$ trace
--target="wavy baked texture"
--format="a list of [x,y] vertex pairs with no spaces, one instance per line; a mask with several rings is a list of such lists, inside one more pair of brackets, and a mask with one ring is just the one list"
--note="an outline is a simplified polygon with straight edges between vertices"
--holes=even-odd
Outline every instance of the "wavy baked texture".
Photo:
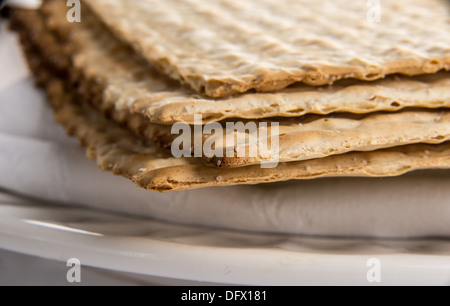
[[107,119],[83,101],[68,87],[64,85],[64,80],[55,78],[51,71],[42,66],[41,60],[32,53],[27,53],[31,69],[46,90],[55,113],[56,120],[65,127],[68,133],[77,137],[83,146],[87,147],[87,156],[97,161],[99,168],[128,178],[140,187],[161,192],[191,189],[212,186],[224,186],[240,184],[252,184],[299,179],[310,179],[320,177],[348,176],[375,177],[397,176],[413,170],[426,169],[450,169],[450,142],[437,145],[413,145],[362,153],[351,153],[306,161],[283,163],[273,169],[262,169],[259,165],[228,169],[218,169],[201,165],[198,159],[188,158],[174,158],[150,142],[145,142],[111,120]]
[[352,78],[368,81],[379,79],[394,73],[412,75],[434,73],[442,69],[450,70],[450,43],[449,2],[445,0],[381,0],[381,22],[369,22],[372,7],[365,1],[336,0],[332,1],[284,0],[209,0],[143,0],[139,1],[119,0],[84,0],[95,12],[116,34],[161,71],[173,78],[187,84],[198,92],[213,97],[221,97],[256,89],[260,91],[270,91],[282,89],[295,82],[302,82],[312,85],[330,84],[339,79]]
[[[379,113],[362,116],[343,114],[336,114],[332,116],[306,116],[288,119],[278,118],[274,120],[280,124],[279,133],[274,136],[279,137],[279,154],[278,159],[282,162],[288,162],[318,158],[355,151],[369,151],[385,148],[415,143],[441,143],[450,139],[450,117],[449,112],[441,109],[436,111],[418,110],[410,110],[397,113]],[[64,53],[64,44],[58,41],[52,33],[46,30],[42,17],[36,12],[17,12],[13,18],[13,22],[19,32],[26,36],[23,40],[24,45],[31,44],[24,50],[29,53],[39,52],[41,61],[45,62],[45,67],[64,75],[72,75],[73,86],[83,95],[84,100],[89,102],[114,119],[145,139],[153,141],[166,148],[170,147],[171,143],[178,135],[171,135],[171,127],[152,124],[145,120],[141,114],[132,114],[126,109],[119,110],[111,106],[107,109],[100,103],[96,102],[96,83],[92,84],[81,77],[73,79],[78,74],[71,72],[73,64],[66,64],[70,61]],[[238,153],[248,153],[251,146],[257,147],[258,143],[244,144],[230,148],[233,155],[224,157],[204,158],[206,163],[219,167],[236,167],[259,163],[270,159],[270,152],[259,150],[257,156],[250,158],[240,158]],[[221,135],[213,135],[217,139],[216,145],[221,146],[225,139]],[[261,121],[249,121],[257,124]],[[203,142],[209,139],[205,136]],[[224,127],[226,122],[221,122]],[[223,152],[228,149],[224,147]]]
[[174,158],[164,151],[162,151],[150,142],[145,142],[114,122],[107,119],[91,107],[76,98],[75,94],[70,92],[62,80],[55,79],[49,71],[41,68],[39,59],[28,58],[31,69],[45,87],[57,121],[64,126],[69,134],[77,137],[83,146],[87,147],[87,156],[97,161],[99,168],[128,178],[139,187],[162,192],[191,189],[212,186],[224,186],[240,184],[252,184],[299,179],[310,179],[320,177],[349,176],[374,177],[397,176],[413,170],[426,169],[450,169],[450,142],[437,145],[413,145],[363,153],[352,153],[319,159],[281,164],[276,169],[263,169],[259,166],[252,166],[229,169],[219,169],[202,166],[196,158]]
[[[51,104],[55,111],[55,119],[65,127],[70,134],[76,136],[87,149],[89,157],[96,160],[100,168],[128,178],[141,187],[162,192],[166,191],[190,189],[211,186],[223,186],[239,184],[253,184],[298,179],[308,179],[333,176],[354,176],[379,177],[400,175],[409,171],[421,169],[450,169],[450,142],[437,145],[413,145],[362,153],[349,153],[304,161],[283,163],[274,169],[263,169],[259,166],[248,166],[230,169],[220,169],[202,166],[201,160],[192,158],[174,158],[167,152],[160,149],[152,142],[144,141],[128,130],[119,126],[116,122],[106,118],[97,110],[84,101],[80,92],[67,79],[67,65],[72,65],[59,57],[60,51],[52,48],[46,50],[33,49],[41,39],[34,37],[35,32],[22,29],[20,32],[25,49],[29,48],[27,54],[30,67],[40,84],[46,88]],[[48,70],[48,57],[52,58],[56,63]],[[51,39],[46,42],[54,44]],[[32,15],[25,15],[21,17],[29,17]]]
[[[337,112],[368,113],[378,111],[395,111],[408,107],[421,107],[434,108],[450,106],[450,73],[446,72],[414,78],[392,77],[373,83],[349,81],[329,87],[313,87],[302,85],[295,86],[276,93],[257,93],[241,95],[224,99],[209,99],[200,96],[190,89],[182,86],[159,73],[136,53],[109,33],[88,10],[83,12],[83,21],[79,24],[68,24],[65,17],[67,9],[64,1],[45,1],[43,12],[47,19],[47,28],[59,34],[72,54],[73,61],[72,74],[77,74],[90,84],[102,108],[112,108],[142,115],[150,122],[160,124],[171,124],[178,122],[194,123],[194,114],[199,113],[203,114],[204,123],[232,118],[241,118],[254,119],[278,116],[289,117],[297,117],[308,113],[325,114]],[[136,3],[140,1],[130,1]]]
[[223,186],[239,184],[251,184],[280,181],[295,179],[310,179],[320,177],[349,176],[375,177],[396,176],[413,170],[433,168],[450,169],[450,142],[438,145],[414,145],[364,153],[353,153],[306,161],[280,164],[276,169],[262,169],[258,166],[252,166],[230,169],[219,169],[207,167],[198,164],[196,159],[188,158],[174,158],[160,150],[150,143],[144,143],[139,139],[113,122],[108,120],[86,105],[70,102],[74,98],[67,95],[61,83],[50,79],[47,83],[47,91],[55,110],[56,120],[67,128],[69,133],[76,136],[88,149],[88,156],[96,161],[101,169],[111,171],[115,174],[125,176],[141,187],[162,192],[189,189],[212,186]]
[[[380,113],[363,116],[356,116],[343,114],[330,117],[308,117],[300,119],[282,120],[273,120],[279,123],[278,132],[270,132],[270,122],[268,131],[244,131],[241,142],[237,141],[227,148],[226,141],[227,133],[212,136],[209,141],[214,140],[223,153],[221,157],[205,158],[208,162],[221,167],[237,167],[255,164],[276,159],[282,162],[288,162],[312,159],[341,154],[354,151],[373,151],[379,149],[399,146],[416,143],[423,143],[438,144],[450,140],[450,112],[446,110],[432,111],[421,111],[417,110],[394,113]],[[260,141],[267,137],[269,142],[272,138],[272,134],[278,142],[279,151],[272,151]]]

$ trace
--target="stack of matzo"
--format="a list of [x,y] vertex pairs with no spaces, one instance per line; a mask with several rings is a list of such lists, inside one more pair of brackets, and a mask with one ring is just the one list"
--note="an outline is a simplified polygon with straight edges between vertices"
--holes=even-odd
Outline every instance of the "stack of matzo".
[[[40,84],[46,88],[57,119],[88,148],[89,157],[97,160],[99,167],[127,177],[141,187],[159,191],[181,190],[210,186],[259,183],[330,176],[393,176],[420,169],[450,169],[450,115],[450,43],[449,2],[444,0],[382,1],[381,23],[367,21],[367,1],[214,0],[210,1],[186,0],[87,0],[82,3],[81,23],[68,23],[66,1],[47,0],[39,11],[14,10],[11,20],[12,27],[18,31],[31,68]],[[239,157],[235,148],[236,156],[220,157],[173,157],[170,148],[175,136],[171,132],[172,125],[181,122],[194,125],[196,114],[202,114],[202,124],[218,122],[223,126],[234,121],[279,123],[279,165],[273,169],[260,167],[268,156]],[[240,150],[249,151],[255,143],[246,143]]]

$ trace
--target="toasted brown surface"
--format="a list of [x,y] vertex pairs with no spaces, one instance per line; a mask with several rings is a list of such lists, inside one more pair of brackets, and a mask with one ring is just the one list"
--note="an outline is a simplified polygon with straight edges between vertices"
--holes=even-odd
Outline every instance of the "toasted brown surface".
[[[441,143],[450,139],[450,116],[448,111],[440,109],[435,111],[419,110],[409,110],[396,113],[379,113],[362,116],[343,114],[336,114],[332,116],[310,116],[289,119],[278,118],[272,120],[280,123],[279,138],[279,154],[278,159],[282,162],[287,162],[319,158],[355,151],[371,151],[379,149],[415,143]],[[173,139],[178,135],[171,135],[171,130],[169,126],[150,124],[143,115],[137,113],[133,114],[127,109],[118,109],[110,105],[107,109],[96,93],[97,86],[96,82],[84,77],[82,73],[72,73],[72,69],[78,69],[63,50],[68,45],[59,41],[55,35],[48,31],[43,23],[43,19],[37,12],[18,12],[15,20],[18,28],[23,27],[19,32],[23,32],[24,44],[31,44],[32,48],[25,48],[32,53],[36,50],[41,54],[40,58],[47,62],[46,67],[51,67],[61,75],[72,75],[73,86],[78,87],[78,91],[83,94],[84,100],[90,102],[102,111],[143,138],[156,142],[164,148],[169,148]],[[239,157],[238,152],[248,152],[251,146],[258,146],[258,143],[244,143],[230,149],[235,155],[223,157],[203,158],[206,162],[215,166],[226,167],[237,167],[260,163],[270,158],[266,151],[259,150],[257,155],[253,157]],[[224,135],[213,135],[218,145],[224,143]],[[261,121],[247,121],[258,125]],[[204,142],[210,137],[204,137]]]
[[140,187],[161,192],[191,189],[212,186],[226,186],[240,184],[253,184],[298,179],[309,179],[321,177],[349,176],[374,177],[397,176],[417,169],[450,169],[450,142],[437,145],[413,145],[362,153],[351,153],[306,161],[283,163],[272,169],[263,169],[258,166],[250,166],[231,169],[218,169],[201,165],[197,159],[189,158],[174,158],[150,142],[145,142],[114,122],[107,119],[87,104],[82,102],[64,84],[63,80],[54,78],[50,72],[41,68],[39,59],[32,60],[30,55],[30,65],[33,71],[45,86],[51,104],[54,109],[56,120],[65,127],[69,134],[77,137],[86,148],[88,157],[97,161],[99,168],[128,178]]
[[[380,177],[400,175],[409,171],[421,169],[450,169],[450,141],[436,145],[426,144],[412,145],[368,152],[356,152],[303,161],[283,163],[272,169],[263,169],[258,165],[227,169],[220,169],[204,166],[199,159],[189,158],[174,158],[167,152],[159,148],[152,142],[143,140],[103,115],[83,99],[84,95],[82,90],[77,91],[66,75],[68,63],[63,59],[56,60],[57,64],[48,69],[48,57],[58,59],[59,51],[49,54],[35,48],[41,40],[37,39],[33,43],[33,31],[19,29],[30,66],[39,81],[46,89],[57,121],[66,127],[69,134],[76,136],[87,149],[88,156],[96,161],[100,168],[128,178],[141,187],[151,190],[162,191],[182,190],[212,186],[225,186],[239,184],[253,184],[298,179],[310,179],[320,177],[347,176],[370,177]],[[15,20],[18,28],[25,24],[18,22],[20,18]],[[53,44],[51,39],[48,44]],[[436,113],[426,113],[432,115]],[[415,118],[419,121],[423,119]]]
[[230,0],[143,0],[139,1],[119,0],[89,0],[85,1],[116,34],[161,71],[175,79],[187,84],[198,92],[213,97],[221,97],[256,89],[262,91],[279,90],[295,82],[302,82],[312,85],[330,84],[339,79],[352,78],[368,81],[382,78],[389,74],[398,73],[409,75],[433,73],[450,67],[450,42],[449,3],[445,0],[390,0],[380,1],[380,22],[370,22],[374,8],[366,1],[324,0],[309,1],[305,0],[244,0],[240,1]]
[[[286,120],[273,120],[280,124],[277,132],[270,132],[270,122],[268,131],[263,130],[258,134],[257,130],[251,132],[244,130],[240,144],[237,140],[229,147],[225,146],[227,133],[211,136],[222,149],[224,157],[215,157],[207,160],[213,164],[223,167],[235,167],[256,164],[273,159],[277,159],[282,162],[288,162],[326,157],[332,155],[336,155],[354,151],[371,151],[379,149],[399,146],[416,143],[426,143],[437,144],[450,140],[450,112],[446,110],[432,111],[422,111],[417,110],[394,113],[378,113],[365,116],[342,115],[330,117],[313,116],[315,117]],[[272,152],[261,141],[268,137],[270,141],[272,135],[278,139],[279,152]],[[227,149],[234,155],[226,155]],[[252,147],[255,151],[250,154]]]
[[64,91],[60,82],[51,80],[47,84],[47,91],[55,109],[56,120],[65,126],[69,133],[76,136],[88,149],[88,156],[96,161],[101,169],[111,171],[115,174],[125,176],[141,187],[162,192],[166,191],[181,190],[212,186],[225,186],[239,184],[250,184],[263,183],[296,179],[310,179],[320,177],[349,176],[374,177],[396,176],[413,170],[433,168],[445,169],[450,168],[450,142],[438,145],[413,145],[384,150],[362,153],[352,153],[324,158],[298,162],[284,163],[273,169],[263,169],[258,166],[251,166],[232,169],[219,169],[207,167],[200,165],[197,160],[190,158],[174,158],[160,150],[150,143],[144,143],[128,131],[109,121],[90,108],[76,103],[70,103],[71,99]]
[[[260,119],[277,116],[288,117],[297,117],[308,113],[325,114],[337,112],[368,113],[379,111],[396,111],[408,107],[440,108],[450,106],[450,73],[446,72],[414,78],[392,77],[372,83],[349,81],[329,87],[313,87],[301,85],[292,87],[276,93],[260,93],[246,94],[225,99],[210,99],[199,96],[193,91],[163,76],[137,54],[110,34],[88,11],[83,12],[83,21],[79,24],[68,24],[65,18],[66,6],[62,1],[46,1],[43,12],[47,20],[46,27],[61,37],[62,43],[72,55],[73,63],[71,70],[72,76],[83,80],[85,87],[95,98],[97,104],[103,109],[113,109],[143,116],[152,123],[169,125],[179,121],[194,124],[194,114],[203,114],[204,123],[232,118]],[[31,19],[25,17],[25,21],[33,27]]]

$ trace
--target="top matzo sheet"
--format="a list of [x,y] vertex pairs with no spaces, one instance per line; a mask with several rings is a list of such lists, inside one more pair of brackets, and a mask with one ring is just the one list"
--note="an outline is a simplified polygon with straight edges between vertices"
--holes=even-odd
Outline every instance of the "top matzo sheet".
[[198,92],[216,98],[244,92],[254,89],[261,91],[275,91],[296,82],[303,82],[310,85],[325,85],[344,78],[354,78],[369,81],[382,78],[386,75],[398,73],[409,75],[427,74],[450,68],[450,2],[446,0],[386,0],[382,1],[352,0],[238,0],[85,0],[86,4],[123,40],[130,44],[140,54],[164,73],[190,86]]

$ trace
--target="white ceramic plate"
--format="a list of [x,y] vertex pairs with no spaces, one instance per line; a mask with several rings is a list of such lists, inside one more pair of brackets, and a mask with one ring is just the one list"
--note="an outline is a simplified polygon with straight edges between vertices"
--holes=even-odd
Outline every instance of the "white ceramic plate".
[[[146,219],[100,212],[92,209],[55,205],[23,199],[0,192],[0,248],[64,262],[71,258],[78,258],[83,265],[156,277],[224,284],[267,285],[300,285],[304,284],[339,285],[372,285],[366,278],[371,267],[366,266],[369,260],[375,258],[380,264],[381,285],[423,284],[432,285],[450,285],[450,240],[366,240],[325,239],[273,234],[256,234],[234,231],[219,230],[203,227],[188,227]],[[29,75],[22,60],[17,56],[20,52],[12,36],[5,35],[2,23],[1,27],[0,62],[10,65],[3,71],[14,71],[5,78],[0,78],[0,89],[8,87]],[[37,197],[37,192],[31,192],[31,187],[40,189],[36,181],[26,187],[21,179],[21,184],[12,182],[13,177],[7,176],[8,182]],[[36,172],[32,173],[41,181],[46,179]],[[31,176],[30,169],[26,169],[27,177]]]
[[373,285],[366,278],[371,267],[366,266],[371,258],[379,259],[381,285],[450,285],[450,240],[361,240],[327,239],[280,235],[266,235],[182,226],[150,220],[111,214],[92,210],[40,203],[4,194],[0,195],[0,248],[60,261],[66,261],[70,258],[78,258],[83,265],[119,271],[159,277],[224,284],[265,285]]

